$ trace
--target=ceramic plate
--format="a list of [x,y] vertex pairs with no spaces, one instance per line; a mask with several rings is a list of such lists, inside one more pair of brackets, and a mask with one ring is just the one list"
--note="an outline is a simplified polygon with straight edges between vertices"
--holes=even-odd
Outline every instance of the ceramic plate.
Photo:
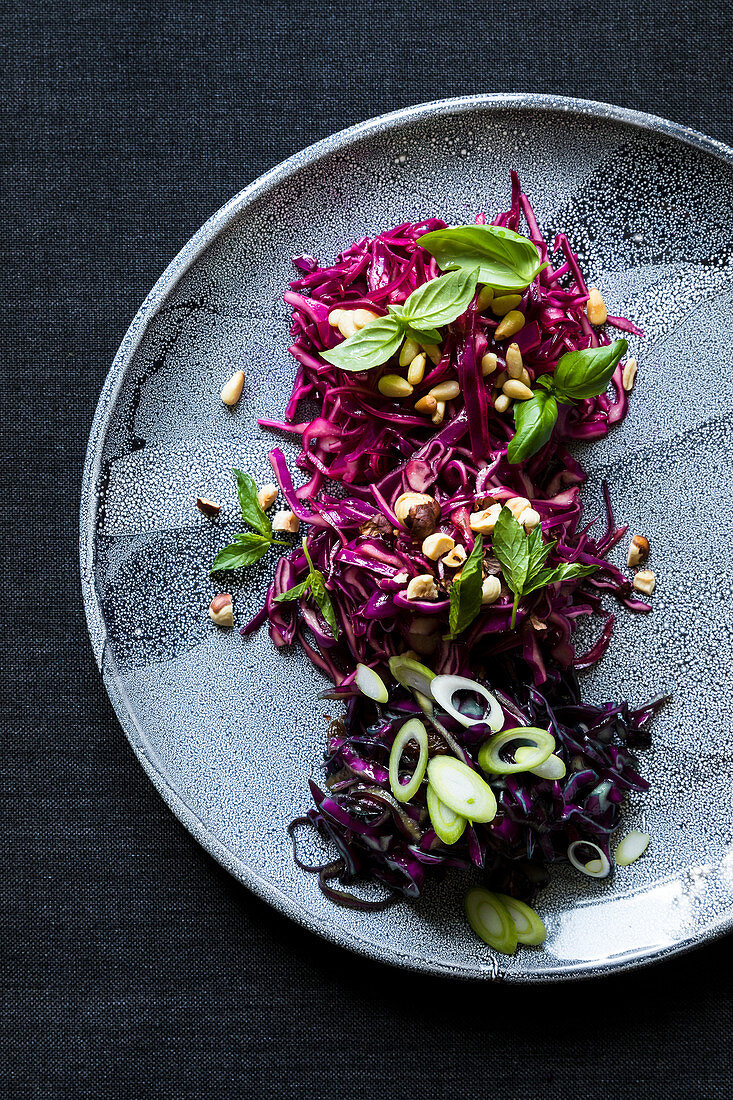
[[[160,278],[125,337],[100,398],[86,459],[81,512],[81,574],[92,643],[109,695],[136,754],[167,803],[204,847],[241,881],[276,908],[339,945],[405,967],[471,977],[534,981],[603,973],[661,958],[719,934],[733,923],[732,740],[728,733],[732,678],[733,415],[733,227],[729,216],[733,151],[674,123],[600,104],[541,96],[493,95],[443,101],[407,109],[348,129],[298,154],[242,191],[206,223]],[[648,334],[633,347],[640,360],[638,388],[625,423],[582,453],[591,475],[584,495],[590,509],[598,508],[600,478],[609,479],[618,518],[650,536],[659,583],[651,616],[620,615],[611,647],[598,669],[584,679],[585,696],[594,701],[623,696],[638,704],[666,690],[675,698],[654,724],[654,747],[640,758],[652,791],[628,803],[625,824],[650,830],[653,842],[643,860],[599,883],[559,867],[539,904],[549,929],[547,945],[500,958],[475,939],[462,918],[463,877],[450,875],[421,898],[372,915],[335,907],[320,894],[315,877],[296,870],[285,826],[309,805],[307,778],[318,775],[330,705],[317,701],[324,682],[298,653],[275,652],[265,628],[248,640],[212,625],[206,611],[214,589],[206,571],[217,550],[239,526],[230,469],[234,464],[270,481],[267,451],[276,441],[256,427],[256,417],[281,414],[294,377],[282,291],[293,276],[290,257],[306,251],[328,259],[353,240],[400,222],[436,215],[457,223],[508,207],[509,168],[517,168],[546,233],[566,231],[613,313],[632,317]],[[259,608],[275,562],[267,556],[233,590],[238,624]],[[247,378],[243,400],[232,413],[217,399],[222,382],[242,367]],[[226,503],[215,524],[195,511],[195,496],[201,493]]]

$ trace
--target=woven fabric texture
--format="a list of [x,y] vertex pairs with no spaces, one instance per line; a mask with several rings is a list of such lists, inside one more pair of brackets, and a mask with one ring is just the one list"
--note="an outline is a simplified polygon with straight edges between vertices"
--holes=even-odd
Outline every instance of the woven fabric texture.
[[569,1],[561,5],[454,2],[266,2],[7,2],[2,5],[4,233],[2,539],[6,643],[0,711],[3,855],[0,1096],[5,1100],[276,1097],[303,1100],[422,1097],[649,1098],[730,1096],[730,943],[713,944],[656,968],[576,986],[517,989],[465,985],[392,971],[323,944],[252,897],[200,850],[166,808],[133,758],[105,695],[86,637],[77,567],[77,509],[85,445],[99,390],[127,324],[162,269],[208,215],[253,178],[299,148],[351,123],[413,102],[480,91],[554,92],[603,100],[660,114],[733,142],[731,10],[727,3]]

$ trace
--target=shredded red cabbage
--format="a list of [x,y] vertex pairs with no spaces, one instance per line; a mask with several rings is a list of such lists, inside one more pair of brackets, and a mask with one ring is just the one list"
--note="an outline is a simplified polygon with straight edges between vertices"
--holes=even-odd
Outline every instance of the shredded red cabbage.
[[[599,531],[597,518],[584,525],[579,490],[586,472],[566,447],[574,440],[600,438],[625,416],[628,401],[618,368],[612,380],[613,393],[562,406],[550,441],[524,464],[510,465],[505,454],[514,429],[489,400],[491,379],[482,377],[481,356],[493,350],[503,370],[507,343],[493,341],[498,318],[477,313],[474,305],[444,332],[440,362],[430,366],[409,405],[381,396],[376,385],[384,369],[350,374],[326,363],[319,355],[342,339],[327,319],[334,308],[366,308],[380,314],[441,272],[417,240],[421,234],[446,225],[434,218],[357,241],[326,268],[310,255],[294,261],[301,273],[284,296],[293,311],[291,352],[299,366],[283,421],[261,420],[260,426],[299,435],[303,446],[296,463],[308,479],[296,490],[282,451],[271,451],[272,468],[288,506],[308,528],[307,545],[314,565],[323,574],[339,626],[338,641],[313,601],[274,602],[308,574],[308,562],[300,547],[279,562],[264,608],[241,632],[248,633],[267,621],[275,646],[298,644],[335,685],[331,695],[346,700],[347,716],[331,726],[324,785],[311,784],[314,806],[300,822],[310,821],[338,850],[337,860],[316,867],[323,892],[341,904],[375,909],[392,898],[366,903],[329,883],[373,879],[408,897],[418,897],[428,871],[453,866],[482,868],[491,886],[528,899],[546,879],[546,865],[565,857],[570,842],[590,839],[607,853],[626,790],[646,790],[632,751],[648,743],[648,724],[660,700],[635,711],[626,703],[595,706],[581,702],[576,674],[598,662],[610,642],[615,616],[601,605],[604,591],[634,611],[650,611],[607,556],[628,529],[616,526],[605,485],[605,525]],[[562,781],[547,780],[526,772],[491,779],[500,810],[488,825],[469,825],[459,843],[445,847],[433,831],[426,810],[425,783],[408,805],[397,804],[390,792],[387,762],[396,731],[407,718],[423,714],[412,696],[390,680],[388,658],[411,650],[436,673],[462,674],[487,685],[498,696],[509,724],[549,728],[568,772]],[[404,492],[429,493],[440,509],[436,527],[470,553],[475,539],[468,518],[478,509],[522,495],[539,514],[544,536],[557,541],[547,565],[574,562],[598,567],[591,576],[545,587],[520,602],[515,630],[510,630],[512,594],[505,588],[458,640],[447,640],[451,569],[423,557],[420,542],[394,512],[395,500]],[[558,233],[551,249],[513,172],[511,206],[492,223],[518,231],[523,216],[527,234],[548,264],[521,297],[526,323],[515,338],[532,381],[554,369],[562,353],[611,342],[605,332],[592,328],[584,312],[589,290],[566,236]],[[441,713],[442,733],[428,723],[431,755],[455,750],[473,767],[487,727],[464,728]],[[457,377],[461,395],[446,404],[445,419],[437,429],[411,406],[436,383]],[[367,664],[391,684],[389,703],[381,707],[360,696],[354,680],[356,662]],[[406,578],[433,573],[439,598],[406,599]],[[599,620],[598,641],[578,655],[572,636],[581,617]],[[317,416],[297,421],[301,400],[317,403]],[[642,332],[624,318],[608,317],[608,323],[634,335]],[[499,564],[488,558],[485,566],[499,575]]]

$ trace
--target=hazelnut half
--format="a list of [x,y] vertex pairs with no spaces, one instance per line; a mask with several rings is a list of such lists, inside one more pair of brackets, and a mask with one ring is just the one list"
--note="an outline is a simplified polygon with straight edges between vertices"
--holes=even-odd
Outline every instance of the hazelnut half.
[[209,616],[216,625],[230,628],[234,626],[233,613],[232,598],[230,594],[219,594],[213,598],[209,606]]
[[650,553],[650,545],[648,540],[645,536],[639,535],[634,535],[628,548],[627,559],[627,564],[629,568],[633,568],[647,561]]
[[196,505],[199,511],[206,516],[213,517],[218,516],[221,510],[221,504],[206,498],[198,497],[196,499]]

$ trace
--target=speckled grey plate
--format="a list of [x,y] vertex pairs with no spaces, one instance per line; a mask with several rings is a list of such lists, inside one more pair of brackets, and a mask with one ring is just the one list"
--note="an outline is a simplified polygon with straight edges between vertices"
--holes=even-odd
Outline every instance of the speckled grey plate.
[[[81,571],[90,635],[109,695],[134,751],[167,803],[204,847],[249,888],[300,923],[341,945],[402,966],[456,975],[528,981],[604,973],[663,957],[721,933],[733,923],[730,700],[733,659],[731,592],[733,405],[733,230],[730,219],[733,150],[661,119],[599,104],[540,96],[490,95],[430,103],[363,123],[301,152],[242,191],[206,223],[160,278],[127,333],[102,392],[89,442],[81,506]],[[540,904],[550,932],[546,946],[499,958],[475,940],[462,919],[462,877],[450,875],[415,904],[405,902],[381,914],[363,914],[332,906],[293,863],[285,825],[308,805],[307,778],[318,774],[327,706],[316,699],[323,682],[298,653],[276,653],[265,630],[248,640],[212,626],[205,612],[214,589],[206,570],[216,551],[239,526],[229,468],[235,464],[270,480],[267,452],[274,440],[256,427],[255,417],[281,413],[294,376],[282,290],[292,276],[291,257],[307,250],[327,260],[352,240],[402,221],[437,215],[456,222],[507,207],[509,168],[517,167],[546,232],[566,230],[613,313],[631,315],[648,333],[634,348],[642,365],[630,415],[621,428],[582,453],[592,475],[584,497],[596,509],[600,477],[609,477],[619,519],[650,536],[659,583],[651,617],[621,616],[603,666],[584,680],[588,698],[627,697],[637,703],[665,690],[675,699],[655,724],[655,747],[642,757],[652,792],[628,804],[625,825],[648,828],[654,839],[644,859],[600,883],[559,868]],[[275,561],[267,556],[233,592],[240,624],[260,603]],[[217,400],[221,383],[238,367],[247,375],[244,399],[233,413]],[[226,502],[219,522],[206,521],[193,507],[197,491]]]

